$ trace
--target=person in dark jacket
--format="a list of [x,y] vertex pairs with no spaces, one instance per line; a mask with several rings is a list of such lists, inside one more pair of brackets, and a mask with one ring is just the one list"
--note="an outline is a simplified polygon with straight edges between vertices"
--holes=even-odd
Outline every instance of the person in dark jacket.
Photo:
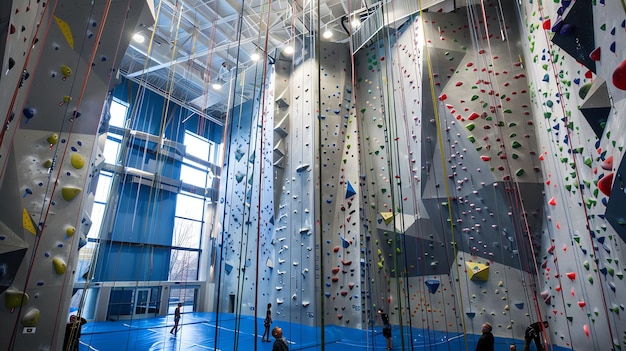
[[378,309],[378,314],[380,314],[383,326],[382,331],[384,336],[386,340],[386,346],[387,344],[386,350],[391,350],[392,348],[392,337],[391,330],[392,332],[391,326],[388,315],[381,309]]
[[66,326],[65,336],[64,338],[63,351],[79,351],[79,341],[81,334],[82,326],[88,322],[84,318],[80,317],[80,318],[76,315],[70,315],[70,322]]
[[538,351],[544,351],[544,348],[542,344],[541,336],[543,329],[548,328],[548,324],[547,320],[542,322],[537,322],[530,324],[527,328],[525,332],[525,343],[522,351],[529,351],[531,342],[533,339]]
[[279,327],[275,327],[272,331],[272,336],[274,336],[276,340],[275,341],[273,345],[272,351],[288,351],[288,345],[286,341],[283,337],[283,332],[281,328]]
[[262,338],[262,342],[265,341],[270,342],[270,328],[272,321],[271,314],[271,310],[272,304],[268,303],[266,312],[266,316],[264,320],[264,332]]
[[494,337],[492,333],[492,327],[490,323],[484,323],[482,326],[482,334],[478,341],[475,351],[494,351]]

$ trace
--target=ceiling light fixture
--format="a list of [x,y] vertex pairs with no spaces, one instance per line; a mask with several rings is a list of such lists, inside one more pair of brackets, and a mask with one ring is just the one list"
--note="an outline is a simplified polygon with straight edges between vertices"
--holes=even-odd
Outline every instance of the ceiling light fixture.
[[222,84],[218,83],[213,83],[212,85],[213,89],[218,90],[220,90],[222,88]]
[[329,39],[333,36],[333,32],[327,28],[326,28],[324,32],[323,33],[323,38],[328,39]]
[[256,52],[251,55],[251,60],[256,61],[258,61],[260,59],[260,55]]
[[142,43],[146,40],[145,39],[144,35],[140,33],[137,33],[132,36],[133,40],[138,43]]
[[288,55],[292,55],[293,54],[295,50],[293,46],[287,45],[289,46],[286,46],[283,50],[284,53]]

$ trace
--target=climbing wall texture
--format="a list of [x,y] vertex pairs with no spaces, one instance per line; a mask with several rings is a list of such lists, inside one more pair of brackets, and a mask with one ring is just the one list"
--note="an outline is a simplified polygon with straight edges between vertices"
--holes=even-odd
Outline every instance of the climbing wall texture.
[[[107,11],[106,3],[60,4],[44,7],[44,2],[14,1],[10,22],[9,43],[6,47],[4,65],[13,57],[15,62],[8,72],[20,72],[18,80],[13,73],[4,76],[2,82],[2,114],[6,113],[8,123],[3,127],[0,139],[2,188],[0,249],[2,270],[0,297],[4,306],[0,312],[0,328],[3,332],[0,348],[26,350],[57,350],[61,348],[75,276],[74,268],[91,223],[88,211],[93,200],[93,190],[88,187],[95,175],[96,141],[105,97],[111,83],[113,63],[120,59],[123,51],[118,48],[128,44],[128,38],[119,41],[124,22],[134,28],[142,6],[138,0],[136,11],[128,12],[126,6],[118,6]],[[14,254],[23,252],[23,258]]]
[[535,2],[523,1],[520,17],[523,27],[524,62],[531,77],[530,88],[539,144],[538,156],[541,161],[545,180],[544,193],[545,223],[542,230],[542,250],[537,253],[540,275],[540,295],[551,325],[549,334],[552,342],[575,349],[602,350],[624,348],[626,326],[620,314],[624,312],[623,295],[625,284],[623,280],[624,243],[623,226],[623,185],[619,175],[623,158],[624,134],[620,132],[624,127],[624,80],[622,63],[626,55],[626,9],[623,2],[587,1]]

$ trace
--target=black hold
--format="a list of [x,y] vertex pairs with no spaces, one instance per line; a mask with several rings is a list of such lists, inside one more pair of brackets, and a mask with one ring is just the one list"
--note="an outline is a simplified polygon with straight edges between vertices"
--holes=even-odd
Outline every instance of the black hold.
[[15,62],[16,63],[14,59],[10,57],[8,61],[8,68],[9,70],[13,68],[15,66]]

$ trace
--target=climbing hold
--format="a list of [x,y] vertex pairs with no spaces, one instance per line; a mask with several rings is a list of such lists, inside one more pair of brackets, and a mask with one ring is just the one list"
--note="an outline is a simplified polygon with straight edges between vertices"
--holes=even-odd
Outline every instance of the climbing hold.
[[382,218],[387,225],[391,223],[393,221],[394,217],[393,212],[382,212],[380,213]]
[[598,182],[598,188],[601,192],[607,196],[610,196],[611,192],[612,183],[613,181],[614,173],[610,173],[601,178]]
[[72,32],[70,27],[68,23],[56,16],[54,16],[54,18],[61,32],[68,43],[69,47],[73,49],[74,47],[74,40]]
[[52,167],[53,163],[52,159],[48,159],[43,163],[43,167],[48,169]]
[[556,206],[556,201],[554,197],[552,197],[549,201],[548,203],[552,206]]
[[50,145],[54,145],[58,143],[59,137],[60,136],[56,133],[54,133],[49,136],[48,135],[47,141]]
[[566,276],[571,280],[575,280],[576,278],[576,273],[574,272],[570,272],[566,273]]
[[68,237],[72,237],[74,235],[76,228],[73,226],[68,226],[66,229],[66,234]]
[[598,47],[592,51],[589,55],[590,59],[594,61],[599,61],[601,57],[601,47]]
[[32,308],[27,312],[24,315],[21,320],[22,325],[26,327],[35,327],[38,323],[39,318],[40,314],[40,310],[36,308]]
[[601,165],[602,169],[610,171],[611,169],[612,171],[613,163],[613,156],[609,156],[603,161]]
[[72,74],[72,70],[69,66],[63,65],[61,67],[61,72],[65,79],[71,76]]
[[25,292],[14,290],[9,289],[5,291],[5,307],[9,309],[15,308],[28,303],[29,297]]
[[24,229],[34,235],[37,235],[38,233],[37,225],[35,223],[33,219],[27,211],[26,209],[23,209],[22,224]]
[[347,187],[346,192],[345,199],[348,199],[357,194],[356,193],[356,192],[350,182],[351,181],[347,181]]
[[612,76],[612,81],[615,87],[622,90],[626,90],[626,60],[623,60],[616,68]]
[[78,153],[73,153],[71,156],[70,161],[71,159],[71,165],[76,169],[81,169],[84,167],[85,161],[82,155]]
[[586,83],[588,84],[584,84],[579,90],[579,97],[584,100],[587,95],[592,86],[592,83]]
[[62,188],[62,196],[66,201],[70,201],[76,197],[82,190],[81,188],[70,186],[66,186]]
[[469,279],[473,281],[487,281],[489,276],[489,266],[484,264],[473,262],[466,262],[467,272]]
[[67,269],[67,265],[64,259],[58,256],[55,256],[52,260],[53,266],[56,273],[56,274],[61,275],[65,273]]
[[425,281],[425,285],[426,285],[428,289],[431,294],[435,294],[437,290],[440,285],[440,281],[435,279],[429,279]]

